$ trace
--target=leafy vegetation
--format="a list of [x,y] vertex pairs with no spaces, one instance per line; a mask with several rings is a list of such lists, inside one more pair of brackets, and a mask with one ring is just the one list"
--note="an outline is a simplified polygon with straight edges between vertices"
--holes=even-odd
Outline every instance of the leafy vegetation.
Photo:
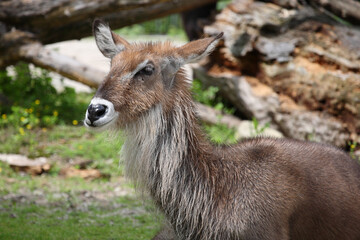
[[254,137],[263,134],[266,129],[270,127],[270,123],[266,123],[265,125],[261,126],[260,125],[258,121],[254,116],[252,119],[252,121],[254,128],[255,132]]
[[166,35],[171,37],[175,35],[177,40],[184,40],[188,39],[182,27],[182,22],[180,17],[177,13],[169,16],[138,24],[134,24],[130,26],[124,27],[114,32],[118,33],[118,34],[127,36],[127,37],[152,34],[151,35],[157,34],[156,35]]
[[9,75],[9,71],[0,71],[0,95],[2,100],[0,107],[0,127],[15,127],[20,135],[25,135],[26,130],[30,130],[37,127],[47,128],[57,124],[69,124],[78,125],[82,118],[87,105],[88,99],[76,94],[73,88],[67,88],[62,92],[58,93],[55,88],[51,85],[51,79],[47,71],[42,71],[39,73],[30,70],[28,64],[20,63],[14,67],[14,73]]
[[203,127],[211,142],[217,144],[233,144],[237,142],[238,141],[235,130],[227,127],[227,126],[223,124],[219,124],[211,125],[205,124]]
[[233,108],[229,108],[224,105],[224,101],[218,94],[219,89],[218,87],[210,86],[206,88],[204,88],[202,84],[199,80],[195,79],[194,79],[192,87],[193,96],[195,100],[205,105],[210,106],[220,111],[228,114],[232,114],[234,113],[234,109]]
[[[203,104],[214,108],[222,112],[229,114],[233,114],[234,109],[226,107],[223,102],[224,102],[222,98],[218,95],[219,88],[213,86],[207,87],[209,88],[204,88],[202,84],[198,79],[194,79],[192,87],[193,96],[195,100]],[[225,125],[218,123],[220,124],[210,125],[205,124],[204,129],[207,134],[212,142],[218,144],[232,144],[237,142],[236,133],[234,129],[229,128]]]

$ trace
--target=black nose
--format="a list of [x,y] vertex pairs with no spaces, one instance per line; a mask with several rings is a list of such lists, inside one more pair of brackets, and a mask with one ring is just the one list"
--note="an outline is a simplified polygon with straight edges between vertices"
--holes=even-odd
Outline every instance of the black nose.
[[87,110],[88,112],[88,118],[90,121],[92,123],[104,116],[106,112],[107,106],[100,104],[95,104],[97,105],[90,104]]

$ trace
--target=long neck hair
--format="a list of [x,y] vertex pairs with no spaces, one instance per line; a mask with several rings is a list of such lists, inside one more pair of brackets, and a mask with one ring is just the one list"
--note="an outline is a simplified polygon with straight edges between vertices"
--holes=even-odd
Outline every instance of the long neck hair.
[[[211,146],[205,139],[199,128],[191,95],[188,89],[179,91],[173,99],[170,107],[165,107],[161,104],[155,105],[146,113],[141,116],[137,121],[130,124],[125,128],[126,141],[122,149],[122,156],[125,161],[125,171],[127,176],[134,181],[135,185],[150,194],[157,205],[165,214],[177,233],[181,233],[181,239],[199,239],[198,232],[203,232],[207,226],[200,224],[211,212],[211,204],[212,193],[209,181],[209,167],[206,163]],[[208,233],[213,232],[208,228]],[[207,239],[213,238],[209,235]],[[203,235],[201,239],[206,239]]]

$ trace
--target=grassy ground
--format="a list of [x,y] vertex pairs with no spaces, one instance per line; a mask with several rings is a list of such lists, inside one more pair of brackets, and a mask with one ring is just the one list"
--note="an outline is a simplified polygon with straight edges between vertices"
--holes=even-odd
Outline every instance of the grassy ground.
[[68,193],[69,200],[63,202],[57,201],[47,203],[42,205],[37,203],[14,203],[14,201],[6,201],[2,203],[0,214],[0,239],[130,239],[150,239],[158,229],[157,220],[132,197],[120,197],[116,200],[105,206],[101,203],[96,203],[92,202],[87,205],[76,203],[77,198]]
[[[53,166],[52,170],[48,173],[40,176],[32,176],[15,172],[5,162],[0,162],[0,239],[150,239],[160,227],[160,221],[151,204],[139,199],[131,186],[122,176],[122,168],[119,164],[119,152],[122,142],[122,138],[109,137],[106,133],[101,134],[88,132],[84,127],[66,126],[57,126],[44,132],[40,129],[32,131],[21,137],[16,137],[15,130],[5,129],[0,131],[1,139],[0,152],[7,152],[18,153],[34,157],[45,156],[49,158]],[[65,178],[59,175],[59,169],[76,160],[94,160],[88,168],[95,168],[112,177],[89,181],[79,178]]]

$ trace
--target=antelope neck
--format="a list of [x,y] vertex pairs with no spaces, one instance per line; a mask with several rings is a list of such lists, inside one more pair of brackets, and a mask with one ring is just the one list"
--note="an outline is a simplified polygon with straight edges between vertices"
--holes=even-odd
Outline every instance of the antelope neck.
[[[148,188],[152,188],[155,182],[159,181],[163,183],[173,181],[178,171],[184,163],[192,165],[193,157],[201,155],[202,147],[200,146],[205,144],[198,141],[203,138],[199,132],[194,113],[193,103],[185,104],[181,101],[183,103],[175,104],[169,113],[165,113],[161,104],[156,105],[152,108],[135,122],[130,124],[124,129],[127,137],[122,149],[122,155],[125,160],[126,172],[129,178],[133,179],[136,184]],[[162,184],[163,187],[167,184]]]

